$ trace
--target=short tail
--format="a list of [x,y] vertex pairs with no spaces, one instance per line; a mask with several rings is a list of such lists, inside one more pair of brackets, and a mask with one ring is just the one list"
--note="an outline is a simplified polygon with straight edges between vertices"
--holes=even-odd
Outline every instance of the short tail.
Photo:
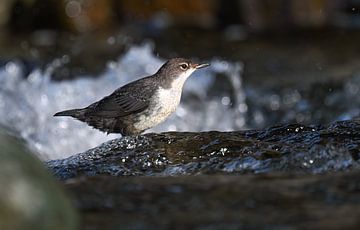
[[83,116],[84,114],[84,109],[70,109],[72,110],[67,110],[55,113],[54,116],[70,116],[75,118],[79,118]]

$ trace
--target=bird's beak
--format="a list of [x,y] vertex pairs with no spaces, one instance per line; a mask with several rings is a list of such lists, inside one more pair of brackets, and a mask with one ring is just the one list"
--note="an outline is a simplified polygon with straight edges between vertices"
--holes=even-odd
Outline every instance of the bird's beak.
[[193,64],[192,67],[196,69],[198,69],[210,66],[210,64],[206,63],[202,63],[204,64]]

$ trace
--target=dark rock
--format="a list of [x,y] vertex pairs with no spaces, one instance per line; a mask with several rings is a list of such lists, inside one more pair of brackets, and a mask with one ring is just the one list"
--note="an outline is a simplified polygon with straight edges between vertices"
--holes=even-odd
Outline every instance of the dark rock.
[[342,121],[323,126],[306,126],[295,124],[274,126],[264,130],[254,130],[234,132],[168,133],[156,134],[152,133],[134,137],[126,137],[107,142],[98,147],[62,160],[48,161],[48,166],[58,178],[65,179],[64,185],[73,195],[73,202],[82,214],[82,227],[87,228],[116,229],[120,226],[124,229],[354,229],[359,227],[360,203],[359,162],[360,124],[356,121]]
[[135,137],[126,137],[106,142],[98,147],[62,160],[54,160],[47,163],[49,167],[59,179],[67,179],[83,175],[89,176],[100,175],[126,176],[151,175],[159,175],[163,176],[172,175],[225,174],[236,174],[270,172],[313,173],[319,173],[335,171],[340,171],[359,168],[358,162],[360,145],[360,124],[356,121],[336,122],[326,126],[305,126],[297,124],[276,126],[263,130],[227,132],[178,133],[174,132],[157,134],[153,133]]

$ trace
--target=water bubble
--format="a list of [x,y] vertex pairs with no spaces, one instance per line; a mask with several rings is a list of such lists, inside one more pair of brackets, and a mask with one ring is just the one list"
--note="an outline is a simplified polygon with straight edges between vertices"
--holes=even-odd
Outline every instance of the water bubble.
[[243,117],[238,117],[237,119],[236,117],[235,124],[236,126],[240,128],[243,128],[245,125],[245,118]]
[[297,90],[294,90],[290,92],[285,95],[283,101],[285,105],[290,106],[296,103],[301,99],[301,95],[300,94]]
[[256,111],[254,114],[254,119],[257,124],[261,124],[263,123],[265,119],[264,120],[264,116],[260,111]]
[[107,43],[110,45],[114,45],[116,41],[115,37],[112,36],[107,39]]
[[270,108],[273,110],[279,110],[280,106],[280,98],[279,96],[274,94],[275,95],[271,95],[270,100]]
[[345,85],[345,92],[351,95],[355,95],[359,92],[359,88],[358,84],[355,84],[351,82],[350,82],[346,84]]
[[5,68],[6,72],[12,75],[18,75],[21,71],[21,67],[17,64],[13,62],[8,62],[7,64],[6,62]]
[[77,17],[81,14],[81,4],[77,1],[70,1],[66,4],[65,8],[65,12],[67,16],[72,18]]
[[62,63],[65,64],[70,62],[70,56],[66,54],[62,56],[61,59]]
[[227,96],[223,97],[222,96],[221,102],[223,105],[228,106],[230,103],[230,98]]
[[244,113],[247,112],[248,108],[247,104],[243,103],[242,103],[238,105],[238,110],[240,113]]

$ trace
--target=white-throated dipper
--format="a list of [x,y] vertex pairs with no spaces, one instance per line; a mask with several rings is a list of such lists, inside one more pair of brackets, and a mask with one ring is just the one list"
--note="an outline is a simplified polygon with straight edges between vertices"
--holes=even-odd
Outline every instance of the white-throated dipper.
[[123,135],[137,135],[148,129],[153,127],[165,120],[169,115],[175,111],[180,101],[183,86],[186,80],[195,70],[209,66],[209,64],[196,64],[187,59],[181,58],[174,58],[169,60],[154,74],[132,82],[121,87],[116,90],[111,94],[85,108],[68,110],[56,113],[54,116],[70,116],[82,121],[95,128],[108,133],[120,133]]

